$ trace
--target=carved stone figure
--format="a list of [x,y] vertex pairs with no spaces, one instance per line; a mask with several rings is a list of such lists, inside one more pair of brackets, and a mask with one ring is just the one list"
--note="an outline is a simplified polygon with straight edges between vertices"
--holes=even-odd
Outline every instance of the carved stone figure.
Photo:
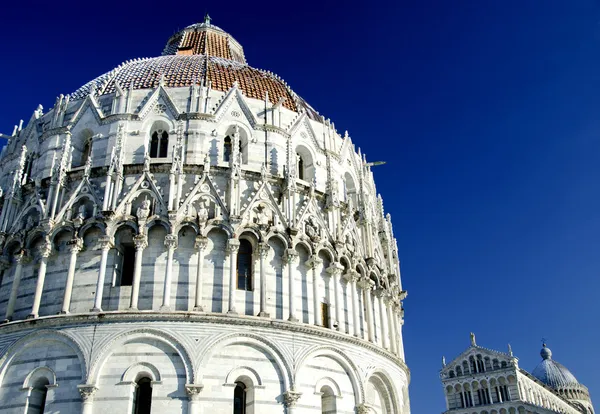
[[208,220],[209,214],[209,212],[207,208],[207,201],[205,200],[201,200],[199,204],[199,207],[197,212],[198,222],[200,228],[204,228]]
[[264,227],[269,227],[271,223],[271,215],[267,208],[263,205],[261,205],[257,207],[256,212],[256,222],[259,226]]
[[320,239],[320,228],[313,216],[309,217],[305,225],[305,234],[314,242],[318,242]]
[[139,221],[146,221],[150,214],[150,200],[146,197],[141,203],[136,212],[136,215]]

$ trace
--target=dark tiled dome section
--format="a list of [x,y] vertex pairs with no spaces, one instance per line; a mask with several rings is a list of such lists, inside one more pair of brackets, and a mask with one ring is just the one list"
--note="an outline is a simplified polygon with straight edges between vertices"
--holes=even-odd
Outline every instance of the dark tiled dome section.
[[253,68],[247,65],[235,61],[217,57],[206,57],[202,55],[168,55],[159,57],[139,59],[126,62],[109,72],[89,82],[70,95],[72,99],[83,99],[88,95],[93,84],[98,95],[110,94],[115,92],[117,82],[123,90],[128,90],[133,84],[133,89],[141,89],[154,88],[158,86],[162,76],[165,87],[188,87],[194,84],[200,84],[203,80],[210,81],[213,89],[221,91],[228,91],[236,80],[241,91],[248,97],[263,100],[268,91],[270,103],[277,103],[282,97],[284,106],[293,111],[306,111],[311,118],[320,122],[321,118],[315,110],[289,88],[282,80],[272,73]]

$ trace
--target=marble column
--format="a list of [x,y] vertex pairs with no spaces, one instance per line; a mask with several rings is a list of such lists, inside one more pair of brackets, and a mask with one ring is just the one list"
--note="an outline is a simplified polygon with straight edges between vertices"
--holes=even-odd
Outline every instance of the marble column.
[[287,249],[286,254],[286,260],[288,268],[289,288],[289,314],[288,321],[297,322],[298,320],[296,313],[296,283],[294,279],[294,268],[298,262],[298,253],[293,249]]
[[381,344],[383,348],[388,349],[390,348],[389,342],[389,338],[387,330],[388,325],[387,321],[387,317],[386,308],[384,305],[384,300],[386,293],[383,288],[379,288],[375,293],[377,300],[378,309],[379,309],[381,333]]
[[331,327],[341,332],[342,328],[342,311],[341,288],[341,274],[344,268],[339,262],[333,262],[326,271],[331,275],[334,291],[335,321]]
[[237,257],[240,244],[239,240],[235,239],[229,239],[227,249],[230,259],[229,291],[228,302],[228,314],[233,315],[238,315],[235,306],[235,302],[236,298],[235,295],[237,287],[236,285],[237,277]]
[[29,260],[26,254],[26,250],[22,250],[14,255],[16,266],[12,284],[11,286],[11,290],[7,306],[5,320],[10,321],[13,316],[19,287],[22,275],[23,265]]
[[390,350],[393,354],[397,354],[397,347],[395,330],[394,326],[392,310],[391,296],[389,293],[384,296],[384,302],[388,325],[390,345]]
[[265,261],[268,255],[270,248],[269,243],[261,242],[258,247],[258,251],[260,259],[260,310],[258,316],[263,317],[268,317],[270,316],[267,310],[267,285],[266,274]]
[[352,324],[353,334],[356,338],[360,336],[359,312],[358,295],[357,288],[358,274],[356,271],[350,270],[344,276],[350,287],[350,300],[352,304]]
[[34,295],[32,308],[31,312],[28,318],[36,318],[39,316],[39,312],[45,279],[46,274],[47,262],[52,250],[50,241],[45,241],[43,245],[39,249],[40,261],[37,280],[36,287]]
[[142,259],[144,250],[148,244],[146,235],[140,234],[133,237],[134,242],[136,251],[135,254],[134,275],[133,276],[131,297],[130,304],[130,310],[138,310],[138,305],[140,284],[141,280],[142,268]]
[[93,397],[95,393],[98,389],[96,386],[89,384],[84,384],[82,385],[78,385],[77,387],[82,399],[82,407],[81,414],[93,414]]
[[177,235],[170,234],[165,236],[165,240],[164,243],[167,248],[167,260],[166,271],[163,289],[163,299],[161,307],[161,311],[170,311],[171,291],[172,278],[173,260],[174,252],[177,247],[178,241]]
[[283,394],[284,400],[284,404],[287,409],[287,413],[285,414],[291,414],[295,413],[296,406],[298,401],[302,394],[302,393],[298,392],[293,389],[288,391],[287,391]]
[[320,297],[319,293],[318,284],[318,277],[321,270],[320,266],[322,265],[323,261],[317,255],[313,255],[305,264],[311,269],[312,274],[313,300],[313,304],[314,324],[318,326],[322,326],[321,307]]
[[108,254],[113,245],[110,237],[106,236],[102,236],[99,240],[99,244],[101,251],[101,256],[99,272],[96,287],[94,306],[91,310],[93,312],[102,312],[102,307],[101,309],[103,295],[104,283],[105,279]]
[[358,282],[363,292],[363,296],[365,301],[367,326],[368,339],[370,342],[374,342],[374,333],[373,312],[372,305],[371,290],[373,286],[373,282],[367,278],[363,278]]
[[203,236],[197,236],[196,239],[195,246],[198,250],[198,257],[196,279],[195,299],[193,311],[204,311],[202,304],[203,288],[203,279],[202,277],[205,252],[208,242],[208,238]]
[[188,395],[188,409],[187,414],[200,414],[200,394],[203,388],[203,385],[189,384],[185,385],[186,392]]
[[77,260],[77,256],[83,247],[83,243],[82,239],[78,238],[74,238],[67,243],[70,251],[70,259],[65,288],[62,307],[60,314],[65,314],[69,313],[70,308],[73,285],[74,281],[75,269]]
[[396,332],[397,344],[397,349],[398,355],[403,361],[405,358],[403,344],[402,329],[404,322],[402,309],[398,305],[397,316],[397,328]]

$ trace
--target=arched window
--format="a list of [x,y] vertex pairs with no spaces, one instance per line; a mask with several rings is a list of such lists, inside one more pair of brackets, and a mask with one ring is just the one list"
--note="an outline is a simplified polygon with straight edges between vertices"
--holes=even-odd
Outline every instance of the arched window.
[[147,377],[143,377],[136,381],[137,386],[135,392],[134,399],[133,414],[151,414],[152,392],[151,379]]
[[26,157],[26,159],[23,171],[22,184],[23,185],[27,183],[32,181],[31,178],[32,169],[33,163],[33,155],[30,155]]
[[320,391],[321,393],[321,414],[333,414],[337,412],[336,401],[336,397],[332,389],[328,386],[323,386]]
[[247,239],[241,239],[237,259],[237,289],[249,291],[253,290],[252,270],[252,245]]
[[167,157],[169,136],[168,132],[160,129],[153,132],[151,136],[150,155],[151,158],[163,158]]
[[92,146],[91,143],[91,139],[85,141],[84,146],[82,152],[80,164],[81,166],[86,165],[86,164],[91,156],[91,150]]
[[246,385],[242,382],[235,382],[236,386],[234,390],[233,414],[247,414],[246,407]]
[[226,136],[224,140],[224,144],[223,159],[224,162],[230,162],[232,154],[232,142],[230,136]]
[[46,399],[47,395],[47,387],[49,383],[48,379],[44,377],[40,377],[34,382],[29,396],[27,414],[43,414],[45,410]]
[[297,175],[298,179],[304,180],[305,176],[305,170],[304,161],[301,155],[300,154],[296,154],[297,158]]

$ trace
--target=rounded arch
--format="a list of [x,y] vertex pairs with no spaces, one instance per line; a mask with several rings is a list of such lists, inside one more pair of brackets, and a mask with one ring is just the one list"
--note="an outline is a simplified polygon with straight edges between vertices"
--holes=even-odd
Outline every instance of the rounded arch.
[[207,226],[203,229],[202,234],[203,236],[208,237],[209,233],[213,232],[214,231],[220,231],[225,233],[228,239],[229,238],[233,238],[234,236],[234,232],[232,228],[228,225],[223,223],[210,223],[206,225]]
[[162,342],[174,350],[179,356],[185,368],[186,374],[186,383],[194,384],[195,374],[193,367],[192,360],[188,351],[184,345],[175,337],[165,332],[154,329],[141,328],[117,333],[98,344],[98,348],[103,350],[90,364],[89,382],[93,384],[98,383],[99,377],[105,364],[113,353],[122,345],[137,339],[154,339]]
[[9,346],[0,361],[0,387],[2,386],[7,369],[15,358],[19,356],[27,347],[36,343],[42,343],[47,344],[52,341],[60,343],[71,349],[77,356],[81,369],[81,379],[85,382],[88,365],[81,346],[71,337],[59,331],[49,330],[44,330],[46,329],[31,333],[19,339]]
[[348,357],[342,350],[329,346],[311,347],[299,355],[297,364],[298,368],[295,373],[300,372],[300,371],[307,361],[313,358],[321,356],[329,357],[341,365],[345,370],[349,378],[353,388],[355,400],[355,404],[358,405],[364,402],[365,397],[363,384],[359,379],[359,372],[357,367],[350,357]]
[[53,386],[51,385],[57,386],[56,374],[51,368],[44,366],[36,368],[27,375],[23,383],[23,388],[33,388],[38,381],[42,378],[47,380],[48,385]]
[[296,145],[295,149],[295,153],[296,157],[295,164],[297,176],[299,179],[310,182],[316,177],[316,170],[315,166],[316,156],[313,150],[310,146],[305,145],[304,142]]
[[399,412],[399,400],[396,394],[394,385],[385,371],[378,369],[372,373],[366,381],[365,384],[371,383],[384,400],[386,413],[392,414],[393,413]]
[[291,245],[291,239],[284,234],[277,232],[270,232],[265,236],[265,240],[267,243],[273,239],[279,240],[283,245],[285,248],[289,248]]
[[199,373],[203,371],[202,369],[212,358],[216,352],[229,345],[240,344],[247,344],[254,345],[273,358],[275,365],[281,374],[283,382],[284,389],[290,389],[290,384],[293,383],[292,374],[293,371],[291,365],[279,347],[273,342],[259,335],[245,332],[241,333],[234,333],[221,335],[208,341],[203,344],[202,350],[198,353],[199,357],[196,362],[195,366]]
[[[171,132],[174,129],[174,125],[171,120],[162,116],[158,118],[155,118],[144,125],[144,130],[148,127],[147,142],[145,145],[147,149],[147,154],[152,158],[164,158],[168,156],[169,152],[169,140]],[[149,122],[152,122],[149,127],[148,129]]]
[[146,362],[138,362],[129,366],[125,371],[122,376],[122,382],[134,382],[138,381],[142,377],[146,377],[150,378],[154,382],[161,381],[161,376],[159,371],[153,364]]
[[254,251],[258,247],[258,243],[262,241],[262,236],[260,232],[256,229],[252,227],[248,226],[244,226],[238,228],[235,232],[234,237],[240,240],[245,239],[249,241],[252,245]]
[[315,254],[320,256],[321,252],[323,252],[327,254],[331,263],[335,262],[337,258],[337,256],[334,250],[329,246],[325,245],[321,245],[315,248]]
[[237,382],[240,381],[244,382],[247,387],[262,386],[263,382],[258,372],[250,367],[244,366],[233,368],[227,375],[224,383],[233,385]]
[[152,227],[161,225],[166,231],[169,235],[171,231],[171,223],[166,220],[165,218],[158,216],[155,215],[147,222],[145,227],[148,232]]
[[139,233],[139,228],[136,222],[132,220],[124,220],[119,222],[112,226],[108,226],[106,229],[106,233],[109,237],[114,238],[118,232],[127,228],[131,228],[130,229],[134,235]]
[[312,245],[304,240],[298,239],[294,241],[292,239],[292,249],[296,250],[298,246],[301,246],[307,250],[309,255],[312,255],[313,253]]
[[339,386],[335,380],[329,377],[323,377],[316,382],[315,387],[315,393],[321,393],[321,389],[324,387],[328,387],[333,391],[333,395],[334,395],[338,398],[342,398],[342,394],[341,390]]

